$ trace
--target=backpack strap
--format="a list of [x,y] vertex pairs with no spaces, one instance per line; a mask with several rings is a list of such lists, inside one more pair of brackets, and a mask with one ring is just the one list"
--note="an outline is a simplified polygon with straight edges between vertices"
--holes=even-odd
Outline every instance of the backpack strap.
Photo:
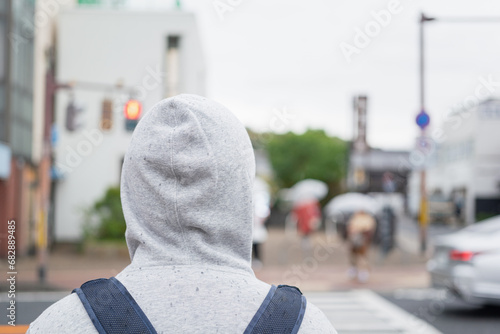
[[244,334],[271,333],[284,333],[297,334],[303,319],[307,303],[306,299],[298,288],[286,285],[280,285],[277,287],[273,285],[265,299],[245,330]]
[[109,279],[102,278],[86,282],[79,288],[73,290],[79,297],[99,334],[128,333],[136,333],[155,334],[157,333],[149,320],[134,299],[123,285],[115,278],[112,277]]

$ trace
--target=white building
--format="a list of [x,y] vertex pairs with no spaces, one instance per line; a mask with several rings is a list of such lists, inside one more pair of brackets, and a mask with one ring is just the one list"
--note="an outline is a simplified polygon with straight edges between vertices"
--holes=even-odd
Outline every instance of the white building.
[[[62,85],[57,94],[55,118],[57,141],[54,150],[56,172],[55,199],[54,236],[57,241],[74,241],[82,237],[82,212],[103,196],[107,188],[119,185],[121,166],[132,132],[126,130],[123,110],[124,104],[130,97],[141,101],[143,114],[161,99],[181,93],[205,94],[205,88],[203,56],[195,18],[193,14],[180,11],[170,11],[142,12],[126,10],[106,10],[98,8],[77,8],[60,13],[57,30],[57,84]],[[67,108],[71,101],[84,109],[79,113],[77,123],[83,124],[73,132],[67,129]],[[113,103],[107,116],[103,116],[103,109],[110,107],[109,102]],[[102,104],[105,99],[109,101],[107,107]]]
[[[463,202],[463,209],[462,216],[466,224],[474,223],[477,217],[494,214],[500,214],[500,100],[487,100],[475,107],[464,111],[455,113],[446,118],[441,126],[442,136],[436,139],[440,142],[437,146],[427,170],[427,189],[429,195],[439,191],[448,201]],[[410,185],[414,193],[418,191],[419,183],[417,179],[418,173],[414,173],[414,177]],[[435,134],[441,131],[434,131]]]

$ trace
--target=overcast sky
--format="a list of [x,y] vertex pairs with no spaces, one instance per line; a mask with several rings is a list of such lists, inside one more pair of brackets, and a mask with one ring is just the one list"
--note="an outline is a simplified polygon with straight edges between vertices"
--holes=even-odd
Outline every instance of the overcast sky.
[[[499,64],[500,54],[500,23],[446,23],[444,18],[463,17],[500,17],[500,1],[490,0],[462,1],[452,0],[400,0],[357,0],[353,1],[315,0],[215,0],[182,0],[183,9],[195,12],[198,16],[207,67],[207,95],[229,107],[245,125],[260,131],[282,127],[283,123],[275,123],[276,113],[291,115],[286,120],[286,129],[301,132],[308,127],[324,129],[330,134],[349,140],[352,134],[352,97],[356,94],[368,94],[368,139],[371,146],[389,149],[411,149],[418,134],[415,117],[419,110],[418,43],[418,19],[421,11],[442,20],[426,24],[427,94],[427,107],[433,127],[440,126],[444,117],[454,106],[468,100],[482,84],[482,78],[500,82]],[[356,45],[354,40],[358,29],[364,31],[368,28],[374,29],[368,45],[361,47],[347,60],[341,49],[341,45]],[[381,10],[392,11],[391,17],[383,16],[384,25],[377,32],[373,12],[381,14]],[[174,1],[163,0],[149,0],[149,7],[171,6]],[[492,93],[483,87],[480,93]]]

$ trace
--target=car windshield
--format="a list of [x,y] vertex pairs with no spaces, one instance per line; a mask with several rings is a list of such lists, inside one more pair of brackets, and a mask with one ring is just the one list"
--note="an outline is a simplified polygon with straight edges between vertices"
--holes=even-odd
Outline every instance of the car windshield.
[[495,217],[487,219],[475,224],[468,227],[463,230],[465,231],[475,233],[487,234],[491,233],[500,232],[500,216],[495,216]]

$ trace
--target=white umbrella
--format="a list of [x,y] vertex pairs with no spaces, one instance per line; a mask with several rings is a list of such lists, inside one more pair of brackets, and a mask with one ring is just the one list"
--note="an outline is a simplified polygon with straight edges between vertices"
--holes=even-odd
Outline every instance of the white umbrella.
[[286,194],[287,199],[295,203],[301,202],[309,200],[314,199],[320,200],[326,196],[328,192],[328,188],[325,182],[313,179],[306,179],[296,183]]
[[347,213],[354,212],[362,210],[368,213],[375,215],[380,209],[380,207],[376,200],[369,196],[359,193],[346,193],[335,197],[326,205],[325,210],[326,214],[331,217],[339,213]]

